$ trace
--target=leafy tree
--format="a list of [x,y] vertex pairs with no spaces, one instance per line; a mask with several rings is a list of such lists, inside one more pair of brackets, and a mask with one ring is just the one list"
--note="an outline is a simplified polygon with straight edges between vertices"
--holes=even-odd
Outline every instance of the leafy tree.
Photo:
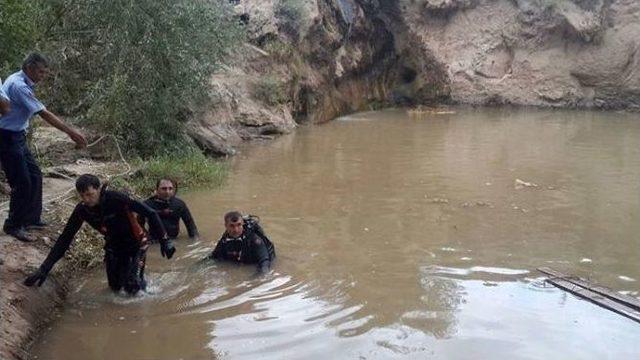
[[38,1],[10,0],[0,0],[0,77],[5,78],[8,74],[18,68],[22,60],[26,53],[33,49],[36,44],[41,37],[44,30],[44,24],[43,17],[47,9],[42,2]]
[[59,107],[58,112],[82,116],[82,121],[100,131],[116,135],[124,144],[130,155],[148,156],[184,150],[190,146],[184,131],[184,123],[189,120],[194,110],[203,105],[208,97],[210,75],[222,62],[234,45],[242,41],[242,30],[226,0],[48,0],[46,17],[50,24],[45,32],[43,50],[54,58],[56,75],[49,85],[49,103]]

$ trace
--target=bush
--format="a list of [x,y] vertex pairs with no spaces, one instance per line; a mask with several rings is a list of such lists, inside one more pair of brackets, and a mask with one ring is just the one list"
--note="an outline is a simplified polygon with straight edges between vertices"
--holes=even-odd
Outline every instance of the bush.
[[102,132],[114,134],[120,139],[129,155],[136,155],[144,158],[192,146],[186,139],[184,124],[200,106],[206,103],[211,73],[220,65],[231,48],[242,41],[242,29],[232,15],[228,2],[223,0],[126,0],[104,1],[78,0],[51,0],[50,15],[56,19],[47,34],[47,53],[53,57],[57,70],[49,92],[53,104],[62,108],[72,115],[82,115],[82,122]]
[[266,42],[262,48],[269,54],[271,58],[275,60],[283,63],[287,63],[291,62],[294,57],[297,53],[296,48],[292,45],[279,39],[275,39]]
[[43,1],[39,0],[26,1],[22,0],[0,0],[0,77],[5,78],[12,72],[17,70],[26,54],[33,49],[43,34],[45,21],[44,17],[48,9]]
[[309,15],[302,0],[280,0],[276,6],[275,11],[275,15],[280,21],[280,28],[293,37],[296,42],[300,38],[302,29],[307,23]]
[[268,105],[273,106],[285,103],[288,101],[285,84],[274,76],[265,76],[256,81],[252,86],[252,96],[256,99]]

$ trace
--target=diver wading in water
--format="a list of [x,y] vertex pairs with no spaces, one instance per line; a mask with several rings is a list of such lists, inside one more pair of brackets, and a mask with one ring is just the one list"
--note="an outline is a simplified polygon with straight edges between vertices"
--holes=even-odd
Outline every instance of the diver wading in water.
[[246,264],[257,264],[257,269],[259,273],[265,273],[269,271],[272,263],[275,259],[276,254],[274,244],[268,239],[259,223],[259,218],[250,215],[243,217],[241,213],[237,211],[231,211],[224,215],[225,227],[225,231],[218,242],[215,248],[209,257],[210,259],[223,260]]
[[84,221],[105,236],[105,255],[104,259],[109,287],[116,292],[123,289],[130,294],[134,294],[146,287],[144,275],[146,252],[148,246],[146,233],[136,218],[136,214],[149,220],[152,237],[160,239],[162,256],[170,259],[175,252],[175,248],[168,237],[156,212],[141,202],[130,198],[127,194],[116,191],[107,190],[105,186],[101,186],[100,181],[96,176],[86,174],[79,177],[76,182],[76,188],[82,201],[77,204],[62,233],[38,270],[24,281],[24,285],[31,286],[36,283],[41,286],[54,265],[64,255]]
[[180,230],[179,223],[181,219],[184,223],[187,230],[188,235],[191,240],[197,240],[199,236],[198,230],[189,209],[184,201],[175,196],[177,192],[177,183],[172,179],[162,178],[157,181],[156,186],[155,195],[145,200],[145,204],[157,212],[170,239],[174,239],[178,237]]

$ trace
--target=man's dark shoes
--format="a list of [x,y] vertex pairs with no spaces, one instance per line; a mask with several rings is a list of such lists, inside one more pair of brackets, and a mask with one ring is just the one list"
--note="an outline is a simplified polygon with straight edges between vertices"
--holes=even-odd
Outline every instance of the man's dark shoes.
[[33,242],[37,240],[36,238],[32,236],[23,228],[16,228],[12,229],[6,229],[4,230],[6,234],[15,237],[17,240],[25,242]]
[[43,221],[38,221],[38,222],[31,224],[27,225],[26,228],[28,230],[38,230],[43,229],[49,225],[49,224]]

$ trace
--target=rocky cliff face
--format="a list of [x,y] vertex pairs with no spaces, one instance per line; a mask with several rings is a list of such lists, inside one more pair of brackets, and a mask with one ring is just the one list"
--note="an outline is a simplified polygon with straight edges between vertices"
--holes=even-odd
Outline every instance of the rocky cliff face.
[[192,124],[191,135],[202,147],[215,154],[229,155],[245,139],[260,138],[291,131],[298,123],[327,121],[342,114],[379,106],[429,104],[445,102],[475,104],[508,104],[563,107],[640,108],[640,3],[636,0],[319,0],[308,2],[280,0],[236,0],[235,8],[239,20],[246,24],[248,39],[234,56],[235,62],[212,79],[214,104]]
[[292,1],[272,0],[246,0],[237,2],[236,9],[239,19],[245,22],[249,36],[231,66],[213,79],[214,105],[205,111],[193,125],[190,132],[196,142],[211,153],[219,155],[234,154],[236,146],[246,139],[261,138],[291,131],[298,123],[328,121],[342,114],[392,104],[432,103],[446,100],[449,93],[445,68],[438,64],[416,35],[409,32],[405,25],[397,19],[396,4],[390,7],[367,1],[347,0],[320,0],[313,2],[296,2],[303,5],[298,8],[290,9]]
[[632,0],[403,0],[400,5],[403,19],[412,32],[421,38],[422,42],[434,55],[437,61],[445,66],[451,89],[451,99],[456,102],[479,104],[509,104],[565,107],[640,108],[640,2]]

